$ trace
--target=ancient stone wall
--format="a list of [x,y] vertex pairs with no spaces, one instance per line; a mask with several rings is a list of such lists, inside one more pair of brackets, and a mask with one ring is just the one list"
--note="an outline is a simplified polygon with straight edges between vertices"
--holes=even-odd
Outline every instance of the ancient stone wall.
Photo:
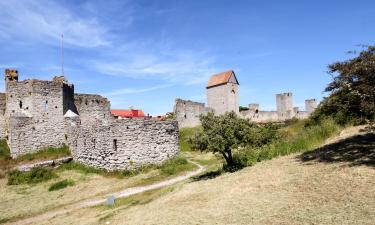
[[293,106],[293,94],[289,92],[287,93],[277,94],[276,97],[276,106],[278,114],[279,114],[280,120],[284,120],[287,119],[292,118],[294,113]]
[[70,119],[66,119],[66,124],[68,135],[68,142],[72,150],[74,159],[84,164],[112,171],[113,170],[133,169],[146,164],[159,164],[179,153],[179,134],[177,121],[158,121],[140,118],[134,119],[115,120],[108,124],[98,124],[91,126],[85,125]]
[[175,100],[174,111],[175,116],[176,114],[176,119],[180,128],[188,127],[192,127],[199,126],[200,124],[199,116],[201,115],[205,115],[209,112],[213,112],[213,110],[209,108],[205,107],[204,103],[195,102],[187,100],[177,99]]
[[107,98],[105,98],[99,95],[91,94],[74,94],[74,101],[82,123],[88,125],[94,125],[98,123],[107,123],[114,119],[110,111],[110,103]]
[[5,119],[6,101],[6,94],[4,93],[0,93],[0,139],[2,139],[6,138],[6,126]]
[[233,83],[228,83],[221,85],[208,88],[207,89],[207,106],[210,108],[214,109],[216,115],[221,115],[225,113],[225,112],[229,112],[233,111],[237,113],[239,113],[239,100],[238,85]]
[[7,95],[5,119],[7,124],[8,142],[13,157],[23,154],[36,151],[43,148],[60,146],[64,141],[64,129],[63,106],[63,93],[62,84],[54,81],[28,80],[23,81],[7,81]]
[[250,110],[246,110],[240,112],[241,117],[247,119],[252,122],[259,123],[278,122],[279,122],[279,120],[278,113],[275,111],[268,111]]

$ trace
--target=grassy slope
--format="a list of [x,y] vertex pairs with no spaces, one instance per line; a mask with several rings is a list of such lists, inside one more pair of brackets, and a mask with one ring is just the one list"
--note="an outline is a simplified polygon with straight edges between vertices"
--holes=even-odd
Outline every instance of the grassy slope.
[[[189,171],[196,169],[196,166],[187,162],[183,162],[182,158],[177,158],[169,161],[161,166],[147,168],[147,171],[129,176],[122,176],[126,179],[119,179],[118,175],[102,174],[85,167],[77,170],[75,165],[73,168],[63,168],[55,170],[59,177],[46,182],[29,185],[19,185],[11,186],[7,185],[7,179],[0,179],[0,223],[9,220],[13,220],[30,216],[47,211],[54,208],[97,196],[121,190],[126,188],[153,183],[162,180],[174,177]],[[52,191],[47,190],[57,182],[65,180],[74,182],[74,186],[68,186],[63,189]],[[25,204],[26,201],[31,204]]]
[[31,153],[23,155],[15,159],[12,159],[10,155],[10,151],[8,146],[6,140],[2,139],[0,141],[0,179],[4,177],[6,172],[10,170],[15,166],[21,164],[26,164],[39,161],[56,159],[61,157],[70,156],[70,151],[68,146],[64,145],[60,147],[55,148],[49,147],[51,148],[42,149],[34,153]]
[[[58,217],[46,222],[55,224],[72,223],[78,219],[85,224],[110,222],[110,224],[302,224],[371,224],[375,219],[375,172],[373,165],[375,144],[371,135],[366,138],[357,138],[341,140],[345,145],[345,150],[336,151],[338,144],[302,155],[308,154],[315,156],[314,160],[302,160],[300,155],[291,155],[259,163],[252,167],[248,167],[235,173],[227,173],[214,179],[203,180],[189,183],[184,185],[180,184],[158,192],[149,193],[122,200],[122,205],[112,208],[92,208],[80,210],[72,214]],[[325,163],[327,156],[320,151],[324,151],[329,155],[335,151],[343,155],[340,159],[337,154]],[[364,158],[361,160],[347,157],[349,153],[353,156]],[[358,150],[367,151],[367,155],[358,155]],[[354,165],[353,161],[368,162]],[[316,157],[321,153],[321,158]]]

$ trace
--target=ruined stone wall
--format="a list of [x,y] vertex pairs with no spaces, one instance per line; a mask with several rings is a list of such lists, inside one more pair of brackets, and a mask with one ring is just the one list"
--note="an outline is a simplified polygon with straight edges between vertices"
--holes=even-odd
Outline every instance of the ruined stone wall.
[[2,139],[6,138],[6,126],[5,119],[6,101],[6,94],[4,93],[0,93],[0,139]]
[[238,115],[239,111],[239,100],[238,85],[233,83],[228,83],[226,84],[208,88],[207,91],[207,106],[210,108],[214,109],[215,113],[215,115],[221,115],[225,113],[225,112],[229,112],[233,111],[237,113]]
[[94,125],[98,123],[107,123],[114,119],[110,111],[110,103],[107,98],[105,98],[99,95],[89,94],[74,94],[74,101],[82,123],[88,125]]
[[310,113],[306,111],[299,111],[295,114],[295,118],[300,119],[307,119],[310,115],[312,113]]
[[68,142],[72,150],[74,159],[84,164],[108,170],[114,170],[133,169],[146,164],[159,164],[179,153],[179,134],[177,121],[158,121],[147,119],[134,119],[114,120],[109,124],[97,124],[93,126],[84,125],[70,119],[66,119],[66,124],[68,135]]
[[188,127],[192,127],[199,126],[200,124],[199,116],[201,115],[205,115],[209,112],[213,112],[213,110],[209,108],[205,107],[204,103],[195,102],[188,100],[175,99],[174,112],[175,116],[176,114],[176,119],[180,128]]
[[7,124],[8,142],[13,157],[39,150],[43,148],[60,146],[64,141],[64,129],[63,106],[63,91],[61,83],[51,81],[31,80],[23,81],[11,81],[7,82],[7,91],[5,119]]
[[250,110],[244,110],[246,111],[241,111],[240,114],[242,117],[243,118],[247,119],[252,122],[259,123],[277,122],[281,122],[279,120],[278,113],[275,111],[268,111]]

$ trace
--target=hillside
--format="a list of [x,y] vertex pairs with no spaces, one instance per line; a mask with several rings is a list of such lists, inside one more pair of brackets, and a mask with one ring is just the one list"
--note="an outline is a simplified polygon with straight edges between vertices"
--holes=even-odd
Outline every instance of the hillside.
[[106,207],[102,206],[78,210],[71,214],[57,217],[45,222],[47,224],[61,224],[74,223],[78,221],[85,224],[94,224],[98,223],[109,224],[371,224],[375,219],[375,172],[374,168],[375,152],[375,133],[362,131],[363,127],[345,129],[339,136],[328,141],[324,147],[302,154],[295,154],[259,163],[252,167],[248,167],[235,173],[228,173],[212,179],[195,181],[191,181],[185,184],[180,184],[154,192],[148,193],[125,200],[118,207]]

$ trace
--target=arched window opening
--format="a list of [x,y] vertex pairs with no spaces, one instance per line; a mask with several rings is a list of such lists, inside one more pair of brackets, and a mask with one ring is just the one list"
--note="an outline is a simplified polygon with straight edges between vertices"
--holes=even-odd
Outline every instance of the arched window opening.
[[19,106],[21,110],[22,108],[22,101],[19,101]]

